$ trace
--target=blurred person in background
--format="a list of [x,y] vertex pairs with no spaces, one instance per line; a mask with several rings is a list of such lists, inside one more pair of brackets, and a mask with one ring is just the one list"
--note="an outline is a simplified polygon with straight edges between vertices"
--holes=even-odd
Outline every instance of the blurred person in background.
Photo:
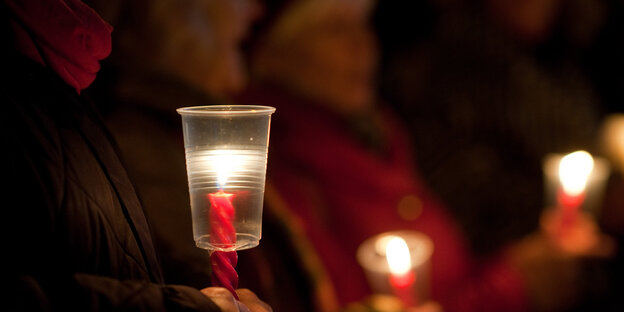
[[[192,225],[181,121],[175,109],[180,107],[235,103],[228,96],[245,86],[247,79],[246,67],[241,54],[247,32],[257,18],[262,15],[264,3],[250,0],[233,0],[185,1],[167,0],[163,1],[93,1],[96,8],[110,17],[115,27],[114,42],[117,48],[103,69],[105,76],[92,87],[92,91],[99,95],[101,109],[128,167],[129,174],[136,182],[137,191],[154,226],[155,243],[160,251],[164,277],[168,282],[200,287],[212,279],[209,252],[195,246],[192,233]],[[262,238],[260,246],[239,252],[238,267],[240,287],[251,289],[277,311],[315,311],[312,296],[306,291],[300,291],[306,281],[301,272],[305,271],[290,255],[295,253],[282,251],[295,247],[289,243],[298,236],[288,228],[289,222],[274,214],[274,205],[264,208]]]
[[[376,75],[378,68],[379,47],[368,19],[374,4],[370,1],[302,1],[285,1],[255,39],[251,51],[251,87],[236,98],[241,102],[276,106],[279,113],[274,116],[267,178],[272,190],[267,198],[278,198],[285,215],[289,215],[305,242],[304,257],[312,258],[323,268],[316,271],[325,285],[325,294],[333,292],[334,304],[344,307],[353,302],[361,302],[371,294],[362,270],[356,261],[355,253],[358,245],[371,236],[390,230],[409,229],[421,231],[433,238],[435,247],[432,259],[432,296],[446,311],[526,311],[531,309],[547,311],[561,309],[574,302],[578,257],[556,248],[539,229],[485,259],[478,259],[471,254],[461,231],[436,195],[430,192],[414,166],[408,133],[400,121],[377,95]],[[591,255],[596,245],[583,250],[583,255]],[[539,202],[530,209],[539,209],[543,204]],[[600,235],[590,229],[585,235]],[[447,144],[442,139],[437,144]]]
[[[594,142],[598,127],[597,97],[589,82],[569,55],[554,62],[543,64],[536,58],[537,50],[553,30],[560,5],[560,0],[542,1],[455,1],[455,5],[440,8],[435,0],[431,9],[438,17],[428,37],[407,47],[388,51],[385,57],[389,62],[382,80],[384,93],[401,114],[417,146],[416,155],[424,177],[465,225],[474,249],[481,254],[496,249],[507,240],[519,237],[535,228],[543,202],[541,159],[550,152],[569,152],[579,148],[595,152]],[[495,238],[488,237],[492,230],[501,235]],[[449,143],[440,147],[440,141]]]
[[105,120],[117,142],[121,153],[149,217],[153,223],[157,246],[162,253],[163,270],[166,281],[199,287],[211,279],[209,252],[194,246],[181,122],[175,108],[229,103],[228,94],[240,90],[245,84],[247,78],[240,47],[249,27],[261,12],[261,5],[254,0],[231,0],[187,1],[166,0],[162,1],[94,1],[94,7],[105,14],[109,14],[115,28],[113,39],[116,48],[104,68],[106,76],[94,85],[93,91],[101,96],[100,105],[104,113]]
[[5,110],[2,116],[2,143],[6,151],[2,155],[3,171],[10,182],[3,189],[5,217],[2,228],[3,250],[3,280],[10,286],[3,294],[3,308],[12,311],[88,311],[92,310],[175,311],[268,311],[272,310],[248,290],[236,290],[241,301],[236,301],[228,290],[204,285],[198,289],[181,285],[165,284],[152,238],[150,225],[109,133],[94,106],[86,89],[96,78],[102,60],[111,53],[111,26],[86,4],[76,0],[7,0],[0,3],[0,30],[8,45],[2,51],[2,66],[0,100]]

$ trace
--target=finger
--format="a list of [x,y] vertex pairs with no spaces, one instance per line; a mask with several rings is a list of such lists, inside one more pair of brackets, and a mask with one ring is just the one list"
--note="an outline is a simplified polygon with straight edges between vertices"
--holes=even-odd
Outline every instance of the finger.
[[257,297],[255,293],[248,289],[237,289],[236,291],[239,297],[239,300],[243,303],[253,312],[271,312],[272,308],[266,303]]
[[252,312],[252,310],[243,303],[239,301],[237,302],[238,308],[239,310],[237,311],[242,312]]
[[225,288],[221,287],[209,287],[201,290],[201,292],[209,298],[224,312],[240,312],[239,306],[231,292]]

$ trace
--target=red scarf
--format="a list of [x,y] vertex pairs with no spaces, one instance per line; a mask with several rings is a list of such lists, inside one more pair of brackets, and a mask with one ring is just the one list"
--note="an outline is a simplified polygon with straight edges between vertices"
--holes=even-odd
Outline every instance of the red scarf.
[[100,67],[99,61],[107,57],[111,51],[111,37],[112,27],[107,23],[91,8],[79,0],[3,0],[12,15],[11,22],[15,35],[15,48],[28,57],[52,69],[68,84],[76,89],[78,93],[93,82]]

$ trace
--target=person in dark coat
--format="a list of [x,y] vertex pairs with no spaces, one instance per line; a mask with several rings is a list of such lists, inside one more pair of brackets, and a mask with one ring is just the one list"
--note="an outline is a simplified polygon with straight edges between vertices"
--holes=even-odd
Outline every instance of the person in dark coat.
[[118,156],[114,142],[83,89],[92,83],[99,69],[99,62],[110,53],[110,26],[89,7],[79,0],[35,0],[17,1],[5,0],[0,5],[2,37],[9,40],[9,48],[2,52],[1,63],[0,102],[2,106],[2,165],[6,180],[2,193],[4,213],[2,221],[3,281],[10,287],[4,292],[3,309],[32,311],[43,310],[83,311],[94,310],[171,311],[271,311],[249,290],[238,290],[239,302],[224,289],[211,287],[200,290],[186,286],[164,284],[149,226],[136,193]]

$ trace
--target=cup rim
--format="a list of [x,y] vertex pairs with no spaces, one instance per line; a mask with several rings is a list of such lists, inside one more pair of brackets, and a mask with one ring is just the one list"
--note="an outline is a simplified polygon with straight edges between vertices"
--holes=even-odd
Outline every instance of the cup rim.
[[198,106],[182,107],[175,110],[181,115],[193,115],[197,116],[214,115],[227,115],[246,116],[253,115],[269,115],[275,112],[276,109],[274,107],[258,105],[206,105],[202,106]]

